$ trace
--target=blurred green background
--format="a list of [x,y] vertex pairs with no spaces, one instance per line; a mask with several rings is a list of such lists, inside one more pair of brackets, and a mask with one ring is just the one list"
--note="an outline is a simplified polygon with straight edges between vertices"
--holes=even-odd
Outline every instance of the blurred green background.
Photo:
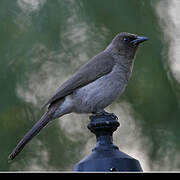
[[114,135],[115,144],[122,150],[140,161],[144,171],[180,171],[180,107],[180,92],[179,88],[180,76],[180,56],[178,52],[180,48],[180,20],[178,16],[180,9],[180,1],[172,0],[111,0],[13,0],[0,0],[0,7],[0,104],[0,171],[71,171],[74,165],[85,156],[89,154],[95,145],[95,138],[86,128],[89,121],[88,115],[81,115],[71,114],[53,122],[28,144],[15,160],[8,162],[8,156],[17,143],[41,116],[43,112],[40,107],[56,90],[63,82],[67,79],[83,64],[106,47],[117,33],[126,31],[151,38],[150,40],[142,45],[137,54],[132,76],[124,93],[115,103],[106,109],[118,115],[121,126]]

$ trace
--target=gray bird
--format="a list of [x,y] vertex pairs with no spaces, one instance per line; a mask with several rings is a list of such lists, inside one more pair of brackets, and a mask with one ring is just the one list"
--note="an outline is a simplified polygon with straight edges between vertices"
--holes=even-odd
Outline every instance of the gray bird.
[[100,53],[94,57],[88,62],[84,65],[68,80],[61,85],[57,91],[42,107],[49,105],[47,111],[41,118],[24,137],[18,144],[9,156],[9,159],[14,159],[15,157],[34,136],[38,134],[41,129],[45,126],[52,120],[60,117],[64,115],[72,112],[77,113],[91,113],[96,115],[104,114],[108,113],[103,109],[111,104],[122,94],[126,87],[129,79],[132,72],[135,55],[139,44],[149,39],[148,38],[125,32],[116,35],[115,37],[105,50]]

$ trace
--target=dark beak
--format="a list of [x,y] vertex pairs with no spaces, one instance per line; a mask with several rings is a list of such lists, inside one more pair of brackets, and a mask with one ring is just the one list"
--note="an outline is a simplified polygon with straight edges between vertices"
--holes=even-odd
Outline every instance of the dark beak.
[[137,45],[145,41],[149,40],[149,38],[140,36],[139,35],[136,39],[131,41],[131,44],[136,45]]

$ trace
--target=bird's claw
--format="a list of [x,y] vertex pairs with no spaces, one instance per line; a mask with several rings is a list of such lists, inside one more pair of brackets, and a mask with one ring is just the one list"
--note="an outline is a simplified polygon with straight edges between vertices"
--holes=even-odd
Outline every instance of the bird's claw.
[[114,119],[118,119],[117,116],[113,113],[109,113],[105,111],[100,111],[95,113],[94,112],[91,116],[91,117],[104,116],[102,115],[106,116],[109,116],[113,118]]

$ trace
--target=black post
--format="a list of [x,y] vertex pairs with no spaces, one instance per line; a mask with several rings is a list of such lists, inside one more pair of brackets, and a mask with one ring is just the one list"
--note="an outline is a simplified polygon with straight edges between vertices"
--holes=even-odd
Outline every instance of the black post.
[[92,151],[92,153],[83,159],[78,163],[74,166],[74,171],[91,171],[95,172],[100,171],[110,171],[108,172],[117,171],[121,172],[124,171],[136,171],[142,172],[142,169],[140,164],[139,161],[124,153],[120,151],[118,147],[113,144],[113,132],[117,129],[120,124],[117,120],[118,118],[113,114],[105,114],[107,115],[90,116],[90,123],[88,124],[88,128],[91,132],[95,134],[97,142],[96,146]]

